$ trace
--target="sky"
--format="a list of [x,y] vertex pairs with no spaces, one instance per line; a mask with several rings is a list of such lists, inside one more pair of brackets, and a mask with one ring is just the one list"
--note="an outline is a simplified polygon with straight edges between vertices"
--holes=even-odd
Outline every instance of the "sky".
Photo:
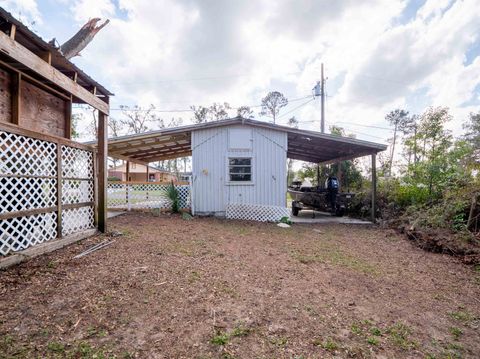
[[469,113],[480,111],[480,0],[339,0],[335,1],[321,0],[156,0],[0,0],[0,5],[19,18],[45,40],[56,38],[59,43],[66,41],[89,19],[95,17],[107,18],[111,21],[73,62],[116,95],[111,100],[111,117],[120,117],[119,105],[155,106],[158,114],[165,119],[182,118],[185,125],[191,122],[190,105],[205,105],[227,102],[233,107],[251,105],[257,119],[269,121],[258,114],[260,101],[269,91],[281,91],[291,102],[281,111],[277,123],[284,124],[292,115],[298,119],[300,128],[318,130],[320,126],[320,100],[312,100],[312,88],[320,78],[320,65],[324,62],[326,77],[326,126],[336,125],[364,140],[386,143],[392,134],[384,118],[387,112],[400,107],[414,114],[420,114],[429,106],[448,106],[454,118],[447,126],[458,136]]

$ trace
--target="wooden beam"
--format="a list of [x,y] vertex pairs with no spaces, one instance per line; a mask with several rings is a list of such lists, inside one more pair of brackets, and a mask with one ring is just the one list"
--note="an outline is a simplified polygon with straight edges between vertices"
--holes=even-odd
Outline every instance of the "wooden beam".
[[16,35],[16,25],[12,23],[11,26],[9,36],[12,40],[14,40]]
[[377,222],[376,221],[376,209],[377,193],[376,195],[377,188],[377,184],[376,163],[376,154],[372,154],[371,156],[372,166],[371,170],[372,182],[371,186],[372,184],[371,192],[372,190],[371,207],[371,218],[373,223]]
[[130,161],[127,161],[126,164],[126,181],[129,181],[130,171]]
[[142,164],[143,165],[147,165],[147,162],[144,161],[139,159],[130,158],[130,157],[114,153],[109,152],[109,157],[115,158],[118,159],[125,161],[130,161],[134,163]]
[[164,160],[173,159],[177,158],[190,156],[192,155],[192,151],[187,151],[185,152],[179,153],[171,155],[169,155],[154,157],[145,158],[144,160],[146,161],[153,162]]
[[12,117],[12,123],[16,125],[20,125],[21,109],[21,85],[22,77],[20,73],[12,73],[11,103],[12,109],[11,113]]
[[66,101],[65,114],[65,137],[69,139],[71,139],[72,133],[72,100],[68,101]]
[[[149,147],[162,145],[168,143],[174,143],[180,141],[188,141],[190,144],[190,140],[189,136],[175,136],[162,140],[146,142],[147,143],[143,142],[139,144],[132,145],[124,143],[125,144],[110,144],[109,149],[112,151],[109,153],[124,153],[131,150],[136,149],[148,149]],[[123,145],[120,148],[119,145]]]
[[97,133],[98,153],[97,161],[98,175],[98,230],[104,233],[107,231],[107,177],[108,173],[107,169],[108,163],[108,116],[99,111],[98,116],[98,129]]
[[146,182],[149,182],[149,170],[150,168],[147,164],[146,169]]
[[51,51],[44,51],[42,52],[41,52],[39,57],[41,58],[50,65],[51,65],[52,58],[52,54]]
[[54,89],[50,86],[45,83],[38,80],[32,77],[27,74],[22,72],[10,65],[5,62],[0,60],[0,65],[5,68],[14,72],[14,73],[21,74],[22,78],[22,80],[26,80],[34,84],[48,92],[53,94],[63,99],[67,100],[71,99],[71,95],[69,96],[68,96],[61,92]]
[[191,145],[192,144],[181,144],[179,145],[165,146],[158,148],[154,148],[140,151],[136,151],[131,153],[125,153],[123,154],[132,158],[139,157],[148,157],[149,153],[151,155],[160,154],[164,152],[168,152],[174,150],[179,150],[190,149]]
[[97,109],[104,114],[108,114],[109,110],[109,106],[107,103],[73,81],[65,75],[44,61],[32,52],[12,39],[4,33],[0,31],[0,50],[15,60],[44,78],[52,82],[64,90]]

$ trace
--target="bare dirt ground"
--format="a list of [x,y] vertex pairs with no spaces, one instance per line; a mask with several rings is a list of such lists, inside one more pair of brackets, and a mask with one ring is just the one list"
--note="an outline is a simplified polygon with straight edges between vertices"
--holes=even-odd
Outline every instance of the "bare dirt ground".
[[129,214],[111,219],[111,228],[124,233],[114,244],[80,259],[71,258],[104,238],[98,236],[38,258],[0,273],[0,357],[103,358],[326,358],[330,357],[379,358],[471,358],[480,357],[480,270],[462,264],[450,256],[425,252],[395,233],[372,227],[337,225],[296,225],[286,230],[272,224],[250,223],[206,218],[187,221],[177,216],[153,216],[149,214]]

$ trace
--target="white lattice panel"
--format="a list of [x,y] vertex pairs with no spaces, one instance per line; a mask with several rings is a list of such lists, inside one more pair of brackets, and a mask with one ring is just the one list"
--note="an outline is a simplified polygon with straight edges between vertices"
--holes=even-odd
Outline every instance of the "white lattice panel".
[[245,204],[228,204],[226,210],[226,218],[230,219],[251,220],[265,222],[277,222],[283,217],[290,217],[290,210],[284,207],[267,205]]
[[[107,198],[108,208],[116,208],[149,209],[155,208],[166,209],[171,209],[171,202],[167,195],[167,190],[169,185],[152,183],[146,184],[125,184],[110,182],[108,184]],[[175,185],[175,187],[179,193],[179,208],[190,208],[190,189],[188,185]]]
[[62,154],[62,167],[63,177],[72,178],[78,178],[89,179],[93,178],[93,152],[83,150],[76,148],[66,146],[62,146],[61,150]]
[[5,177],[4,177],[0,178],[0,213],[14,212],[32,209],[50,207],[56,206],[56,183],[57,183],[56,179],[40,178]]
[[50,240],[55,239],[57,235],[57,225],[56,221],[57,217],[56,212],[40,214],[30,216],[13,218],[4,220],[0,220],[0,254],[5,255],[13,251],[17,251],[22,250],[34,245]]
[[93,180],[62,180],[62,204],[72,204],[88,202],[94,202],[94,184]]
[[62,234],[63,236],[83,230],[95,227],[94,226],[94,212],[93,207],[79,207],[81,208],[69,209],[63,210],[62,215]]
[[56,177],[56,155],[57,144],[2,131],[0,131],[0,174],[13,175],[46,176]]

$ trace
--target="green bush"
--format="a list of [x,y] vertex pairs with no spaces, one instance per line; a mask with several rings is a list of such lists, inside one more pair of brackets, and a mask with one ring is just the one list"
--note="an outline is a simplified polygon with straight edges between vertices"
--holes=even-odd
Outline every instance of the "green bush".
[[175,187],[175,186],[172,181],[168,186],[167,191],[167,195],[169,199],[170,199],[172,203],[171,208],[173,213],[178,213],[179,211],[179,195],[178,191]]

